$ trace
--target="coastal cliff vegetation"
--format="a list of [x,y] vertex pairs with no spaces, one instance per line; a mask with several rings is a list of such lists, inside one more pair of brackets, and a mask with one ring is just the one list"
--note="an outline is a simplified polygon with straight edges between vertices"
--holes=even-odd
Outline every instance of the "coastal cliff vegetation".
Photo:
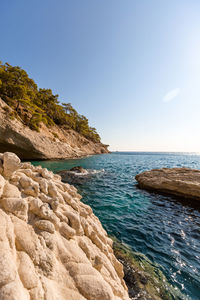
[[33,79],[28,76],[27,72],[18,66],[12,66],[8,63],[3,64],[0,60],[0,97],[13,109],[10,113],[10,118],[18,118],[28,127],[33,130],[40,131],[40,127],[42,123],[49,127],[56,125],[65,129],[72,129],[93,142],[100,142],[100,137],[95,128],[90,126],[87,118],[76,111],[70,103],[60,103],[58,94],[54,95],[51,89],[39,88]]

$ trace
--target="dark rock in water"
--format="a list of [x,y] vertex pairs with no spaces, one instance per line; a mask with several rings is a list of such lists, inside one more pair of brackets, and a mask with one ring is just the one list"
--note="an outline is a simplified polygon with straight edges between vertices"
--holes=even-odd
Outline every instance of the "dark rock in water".
[[63,182],[66,182],[72,184],[79,184],[83,182],[86,178],[88,176],[84,176],[89,174],[88,171],[80,166],[75,166],[77,167],[74,167],[69,170],[62,170],[57,172],[61,177]]
[[66,182],[72,184],[82,184],[88,180],[91,180],[92,177],[98,174],[102,174],[104,173],[104,169],[100,170],[84,169],[84,168],[80,166],[77,166],[70,169],[71,170],[66,170],[58,171],[57,174],[59,174],[61,177],[63,182]]
[[87,169],[86,171],[83,167],[79,166],[76,166],[72,168],[69,170],[77,173],[87,173]]

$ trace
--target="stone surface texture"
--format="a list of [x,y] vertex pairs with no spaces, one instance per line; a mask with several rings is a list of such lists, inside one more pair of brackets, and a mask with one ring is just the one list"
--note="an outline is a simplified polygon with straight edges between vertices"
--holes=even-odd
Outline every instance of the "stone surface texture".
[[0,152],[10,151],[18,155],[21,159],[25,159],[29,160],[34,159],[53,159],[74,158],[88,155],[104,153],[109,153],[107,146],[101,143],[95,143],[78,134],[76,131],[63,129],[57,126],[49,128],[42,124],[39,132],[31,130],[29,127],[25,126],[21,120],[14,117],[14,112],[0,97]]
[[21,163],[19,159],[14,153],[8,153],[0,154],[1,167],[0,172],[0,300],[7,300],[87,300],[110,300],[129,299],[126,286],[123,279],[123,267],[113,254],[112,241],[107,235],[99,220],[93,213],[91,208],[80,201],[81,197],[73,186],[62,182],[60,176],[40,167],[35,167],[29,163]]
[[164,168],[160,169],[152,169],[154,170],[144,172],[135,176],[136,179],[140,188],[170,194],[181,197],[191,199],[200,200],[200,170],[198,170],[187,168]]

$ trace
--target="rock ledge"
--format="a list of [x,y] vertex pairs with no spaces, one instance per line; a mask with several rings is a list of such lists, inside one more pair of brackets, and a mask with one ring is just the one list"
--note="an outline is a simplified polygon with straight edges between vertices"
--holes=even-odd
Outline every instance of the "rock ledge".
[[135,179],[136,179],[140,188],[173,195],[185,198],[190,199],[200,200],[200,170],[198,170],[187,168],[165,168],[161,169],[152,169],[154,170],[144,172],[140,174],[136,175]]

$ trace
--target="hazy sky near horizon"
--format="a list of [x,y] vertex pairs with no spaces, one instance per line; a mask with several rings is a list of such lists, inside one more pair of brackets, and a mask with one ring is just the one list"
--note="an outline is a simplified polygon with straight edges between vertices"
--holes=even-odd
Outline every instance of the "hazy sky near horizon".
[[53,92],[59,94],[61,102],[71,102],[78,112],[87,116],[92,126],[96,127],[102,138],[102,142],[109,144],[111,150],[148,151],[191,151],[200,152],[200,0],[195,0],[86,0],[33,0],[29,1],[21,0],[14,0],[10,1],[2,0],[0,24],[2,28],[1,32],[0,59],[13,65],[18,65],[25,69],[41,88],[51,88]]

